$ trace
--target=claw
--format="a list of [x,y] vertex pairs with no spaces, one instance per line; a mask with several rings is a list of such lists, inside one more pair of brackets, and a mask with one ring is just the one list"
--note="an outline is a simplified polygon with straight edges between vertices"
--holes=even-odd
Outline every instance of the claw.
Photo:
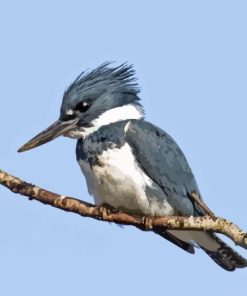
[[120,211],[110,205],[105,203],[101,205],[100,208],[100,215],[101,219],[105,220],[109,215],[119,212]]
[[153,217],[147,215],[142,217],[142,222],[145,229],[146,230],[151,230],[153,228],[152,221]]

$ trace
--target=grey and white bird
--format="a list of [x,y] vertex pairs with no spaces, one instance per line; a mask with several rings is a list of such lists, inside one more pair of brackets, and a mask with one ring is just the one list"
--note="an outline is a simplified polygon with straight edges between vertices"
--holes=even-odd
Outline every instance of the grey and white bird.
[[[20,148],[19,152],[31,149],[54,139],[61,135],[77,139],[76,156],[81,169],[85,176],[89,192],[93,197],[97,205],[106,204],[121,210],[155,216],[175,215],[188,216],[201,216],[205,214],[204,210],[191,196],[194,191],[201,197],[197,183],[189,165],[181,149],[171,136],[156,126],[144,120],[144,111],[138,95],[139,89],[135,80],[133,66],[126,64],[114,67],[109,63],[105,63],[94,70],[80,74],[66,90],[63,97],[59,119],[49,127]],[[159,230],[155,232],[189,253],[194,253],[194,247],[199,247],[204,251],[219,265],[226,270],[230,271],[247,266],[247,261],[212,232]]]

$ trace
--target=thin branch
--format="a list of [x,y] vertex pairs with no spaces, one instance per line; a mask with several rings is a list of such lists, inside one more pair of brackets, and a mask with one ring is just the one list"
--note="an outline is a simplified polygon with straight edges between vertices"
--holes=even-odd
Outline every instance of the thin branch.
[[73,212],[82,216],[119,224],[130,225],[134,226],[142,230],[153,230],[162,228],[173,230],[196,230],[211,231],[224,234],[231,239],[238,245],[246,249],[247,249],[247,234],[237,226],[226,219],[217,217],[212,215],[197,217],[190,216],[190,217],[171,216],[161,217],[147,217],[135,215],[131,215],[127,213],[118,211],[107,207],[99,207],[83,201],[70,197],[51,192],[13,176],[2,170],[0,170],[0,184],[1,184],[9,189],[13,192],[29,197],[30,200],[36,200],[44,204],[50,205],[65,211]]

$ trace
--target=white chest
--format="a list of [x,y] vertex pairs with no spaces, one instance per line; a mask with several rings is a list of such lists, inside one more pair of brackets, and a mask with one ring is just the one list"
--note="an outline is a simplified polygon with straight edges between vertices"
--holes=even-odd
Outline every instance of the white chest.
[[139,167],[129,145],[127,143],[119,149],[117,148],[106,150],[99,156],[97,165],[96,165],[91,168],[87,162],[79,161],[80,166],[86,178],[89,193],[93,195],[95,200],[95,203],[99,205],[103,203],[106,203],[116,208],[141,212],[145,214],[156,215],[169,215],[173,214],[173,210],[166,200],[165,195],[162,202],[158,202],[156,197],[148,197],[145,190],[147,186],[150,187],[154,186],[153,182]]

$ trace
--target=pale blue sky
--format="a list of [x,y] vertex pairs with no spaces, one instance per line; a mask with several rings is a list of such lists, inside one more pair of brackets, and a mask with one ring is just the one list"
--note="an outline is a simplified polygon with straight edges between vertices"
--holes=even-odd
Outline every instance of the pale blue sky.
[[[160,126],[172,135],[180,145],[187,157],[198,182],[202,194],[209,206],[219,215],[228,218],[247,230],[246,210],[247,124],[247,83],[246,1],[151,1],[23,1],[0,1],[0,28],[1,44],[0,48],[1,114],[0,118],[1,132],[0,167],[24,179],[56,192],[92,201],[88,195],[85,182],[75,158],[75,141],[63,138],[26,153],[17,154],[17,148],[48,125],[58,117],[61,100],[65,87],[83,70],[94,67],[107,60],[133,63],[142,89],[141,95],[148,120]],[[199,250],[195,256],[189,255],[153,234],[141,232],[131,227],[124,228],[84,218],[49,207],[15,195],[0,186],[1,209],[0,222],[0,295],[106,295],[214,295],[237,296],[246,294],[247,286],[246,280],[247,269],[229,273],[221,269]],[[247,258],[247,251],[238,249]]]

